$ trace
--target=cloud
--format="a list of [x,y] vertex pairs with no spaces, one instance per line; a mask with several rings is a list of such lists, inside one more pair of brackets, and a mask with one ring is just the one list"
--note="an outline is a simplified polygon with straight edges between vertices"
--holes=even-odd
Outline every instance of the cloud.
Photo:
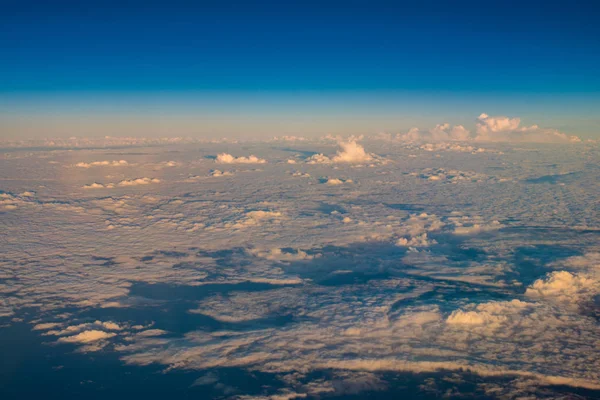
[[91,184],[82,186],[85,189],[99,189],[106,188],[125,187],[145,185],[156,183],[160,183],[161,179],[144,177],[142,178],[129,179],[123,180],[117,183],[109,183],[103,184],[95,182]]
[[309,173],[305,173],[300,171],[294,171],[292,174],[292,176],[297,177],[302,177],[309,178],[311,175]]
[[453,183],[466,182],[484,182],[491,180],[485,175],[470,171],[466,171],[452,170],[454,169],[447,170],[443,168],[426,168],[419,173],[415,172],[410,174],[426,180],[433,181],[440,181]]
[[[580,138],[563,133],[555,129],[543,128],[536,125],[522,127],[520,118],[516,117],[497,116],[493,117],[483,113],[477,118],[476,124],[475,135],[462,125],[451,125],[447,123],[439,124],[428,130],[422,130],[416,127],[411,128],[407,133],[389,134],[379,134],[374,137],[379,139],[402,142],[431,142],[436,143],[477,141],[482,142],[528,142],[555,143],[581,142]],[[440,146],[430,143],[420,147],[424,150],[431,151],[444,150],[477,153],[485,150],[468,146],[457,145],[449,146],[445,149]]]
[[269,260],[278,261],[289,261],[308,260],[313,259],[315,255],[310,255],[304,251],[299,249],[293,250],[283,249],[277,248],[273,248],[269,250],[264,250],[254,249],[250,250],[251,254],[257,257],[264,258]]
[[437,125],[433,128],[426,131],[422,131],[417,128],[411,128],[406,134],[398,134],[395,136],[395,140],[405,142],[417,142],[430,141],[437,142],[460,141],[466,141],[471,139],[471,132],[461,125],[452,126],[447,123]]
[[58,342],[65,343],[88,343],[93,342],[104,339],[110,338],[116,336],[116,334],[102,331],[98,330],[89,330],[80,333],[76,335],[72,336],[63,337],[58,340]]
[[251,154],[249,157],[235,157],[230,154],[226,153],[220,153],[215,160],[216,163],[227,164],[263,164],[268,162],[265,159],[261,159]]
[[216,170],[211,170],[210,175],[211,176],[215,177],[226,176],[233,176],[234,174],[233,172],[229,171],[223,171],[215,169]]
[[103,184],[95,182],[94,183],[85,185],[82,187],[85,189],[93,189],[110,188],[114,188],[115,185],[112,183]]
[[130,186],[147,185],[153,183],[160,183],[161,181],[160,179],[143,177],[144,178],[139,178],[128,180],[123,180],[121,181],[116,185],[121,186]]
[[408,238],[399,238],[396,243],[398,246],[409,247],[425,247],[429,246],[433,244],[437,244],[437,241],[428,238],[427,232],[422,234],[414,237]]
[[571,269],[573,272],[562,270],[550,272],[543,278],[537,280],[527,288],[525,295],[533,299],[562,303],[569,305],[581,305],[600,293],[600,253],[588,253],[583,256],[572,257],[559,264],[553,264]]
[[485,232],[499,230],[505,226],[497,220],[487,221],[479,216],[471,216],[456,215],[448,218],[448,220],[452,222],[454,226],[454,233],[458,235],[468,235]]
[[475,147],[470,145],[465,145],[454,143],[437,142],[439,143],[427,143],[420,146],[420,149],[431,152],[440,151],[445,151],[462,152],[474,154],[482,153],[487,152],[498,152],[496,151],[487,149],[479,147]]
[[264,223],[272,223],[280,221],[284,216],[281,212],[273,211],[256,210],[252,211],[246,212],[244,217],[234,224],[227,225],[236,228],[244,228],[263,224]]
[[355,139],[351,139],[347,141],[340,141],[339,146],[341,147],[341,151],[338,151],[336,155],[332,159],[333,162],[340,163],[358,163],[367,162],[373,160],[373,156],[365,151],[364,147],[357,143]]
[[459,310],[453,311],[451,315],[447,318],[446,322],[451,325],[485,325],[485,329],[490,330],[494,330],[499,328],[508,321],[508,319],[521,314],[526,309],[531,310],[534,305],[518,300],[513,300],[509,302],[493,302],[481,304],[476,306],[474,311],[465,311]]
[[591,297],[600,291],[600,282],[590,277],[580,274],[573,274],[567,271],[556,271],[549,274],[543,279],[536,280],[526,291],[526,295],[533,298],[544,298],[557,301],[568,302],[576,302],[585,297]]
[[310,164],[319,164],[342,163],[356,164],[373,162],[376,161],[381,161],[374,154],[368,153],[365,150],[363,146],[357,143],[357,138],[351,137],[347,140],[342,140],[338,138],[338,144],[341,148],[333,157],[329,157],[322,154],[316,154],[308,158],[306,162]]
[[353,183],[353,180],[349,179],[339,178],[322,178],[322,182],[326,184],[331,186],[335,186],[344,184],[349,183]]
[[80,162],[74,165],[77,167],[84,168],[89,168],[97,166],[109,166],[113,167],[126,166],[131,165],[125,160],[118,160],[110,161],[107,160],[103,161],[97,161],[89,163],[84,162]]
[[533,125],[528,127],[520,127],[520,118],[517,117],[513,118],[502,116],[491,117],[484,113],[477,119],[475,140],[481,141],[516,142],[540,142],[544,143],[561,142],[581,142],[581,139],[576,136],[571,136],[554,129],[541,128],[537,125]]

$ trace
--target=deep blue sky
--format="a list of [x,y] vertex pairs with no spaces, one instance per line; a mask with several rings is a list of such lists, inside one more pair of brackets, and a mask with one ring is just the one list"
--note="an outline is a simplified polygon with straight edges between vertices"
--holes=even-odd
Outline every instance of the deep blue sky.
[[[549,120],[562,110],[562,125],[588,118],[588,130],[599,126],[593,121],[600,91],[600,5],[593,1],[534,2],[438,1],[391,2],[375,1],[195,1],[54,1],[0,0],[0,114],[34,117],[50,113],[66,116],[77,112],[79,104],[87,104],[86,113],[106,112],[106,104],[120,104],[115,111],[137,113],[149,111],[144,99],[166,97],[159,110],[175,115],[178,107],[203,115],[215,111],[209,107],[212,97],[231,98],[218,104],[220,114],[240,113],[240,104],[252,115],[257,97],[268,106],[283,104],[300,95],[307,116],[312,106],[322,111],[331,105],[333,116],[339,103],[330,99],[364,95],[361,107],[352,104],[352,113],[377,113],[384,101],[377,100],[379,94],[399,108],[409,109],[413,98],[432,99],[432,107],[413,111],[424,118],[436,110],[441,114],[459,111],[443,107],[444,99],[451,103],[458,99],[473,106],[462,111],[495,113],[513,111],[511,104],[530,104],[519,113],[526,118],[542,116],[547,109]],[[475,105],[487,102],[493,109],[475,110]]]

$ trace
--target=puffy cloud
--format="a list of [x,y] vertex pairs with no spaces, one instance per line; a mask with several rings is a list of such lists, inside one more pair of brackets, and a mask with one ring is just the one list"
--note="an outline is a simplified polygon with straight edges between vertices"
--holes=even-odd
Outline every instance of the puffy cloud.
[[461,125],[452,126],[447,123],[439,124],[427,131],[422,131],[417,128],[411,128],[406,134],[397,134],[394,139],[400,141],[414,142],[431,141],[436,142],[459,141],[466,141],[471,139],[470,131]]
[[310,255],[306,252],[300,249],[292,250],[283,249],[277,248],[273,248],[269,250],[264,250],[254,249],[250,250],[250,253],[257,257],[264,258],[269,260],[278,261],[287,261],[308,260],[313,259],[315,255]]
[[454,233],[458,235],[469,235],[483,232],[494,231],[502,228],[505,226],[497,220],[487,221],[479,216],[468,216],[456,215],[448,218],[454,225]]
[[246,212],[244,217],[236,223],[227,225],[236,228],[242,228],[259,225],[264,223],[271,222],[276,222],[281,220],[284,216],[281,212],[273,211],[256,210],[252,211]]
[[446,322],[451,325],[485,325],[485,329],[490,330],[494,330],[503,326],[509,319],[519,315],[526,310],[530,310],[534,307],[531,303],[527,303],[519,300],[513,300],[509,302],[493,302],[477,305],[473,311],[468,311],[456,310],[447,318]]
[[242,157],[235,157],[230,154],[226,153],[220,153],[215,160],[215,162],[223,164],[263,164],[268,162],[264,159],[261,159],[251,154],[249,157],[240,156]]
[[9,210],[16,210],[20,206],[27,206],[35,204],[36,193],[32,191],[27,191],[17,194],[6,192],[0,190],[0,209]]
[[85,185],[82,187],[85,189],[94,189],[109,188],[113,188],[115,184],[111,183],[103,184],[95,182],[94,183]]
[[333,162],[346,163],[359,163],[371,161],[373,158],[373,156],[365,151],[364,147],[357,143],[353,138],[348,141],[340,141],[339,144],[341,148],[337,153],[332,159]]
[[126,166],[131,165],[125,160],[118,160],[110,161],[107,160],[103,161],[97,161],[89,163],[84,162],[80,162],[74,165],[77,167],[84,168],[89,168],[97,166],[109,166],[113,167]]
[[88,330],[72,336],[63,337],[58,340],[58,342],[67,343],[89,343],[104,339],[111,338],[117,335],[114,333],[106,332],[98,330]]
[[563,270],[551,272],[544,277],[535,281],[532,285],[528,287],[525,294],[529,297],[540,300],[544,300],[572,305],[581,305],[585,302],[590,300],[600,292],[600,253],[587,253],[586,255],[569,258],[562,263],[556,264],[573,270],[573,272]]
[[211,170],[210,175],[211,176],[215,177],[226,176],[233,176],[234,174],[233,172],[229,171],[223,171],[215,169],[216,170]]
[[544,298],[566,302],[575,302],[584,297],[591,297],[600,291],[600,282],[590,277],[580,274],[573,274],[567,271],[556,271],[551,273],[544,279],[538,279],[526,290],[526,295],[533,298]]
[[[60,323],[48,323],[36,324],[33,328],[33,330],[47,330],[43,335],[61,336],[70,335],[87,330],[95,330],[100,329],[112,331],[119,331],[123,329],[120,325],[114,322],[110,321],[105,322],[97,320],[97,321],[90,323],[83,323],[81,324],[68,326],[64,328],[60,327],[65,326]],[[54,328],[61,328],[61,329],[56,329]]]
[[477,135],[475,139],[481,141],[498,141],[502,142],[506,141],[527,142],[579,142],[582,140],[576,136],[571,136],[554,129],[541,128],[537,125],[533,125],[528,127],[520,127],[520,118],[512,118],[504,116],[499,116],[491,117],[484,113],[478,117],[476,127]]
[[[380,134],[374,137],[385,140],[394,140],[402,142],[434,142],[432,143],[480,141],[499,142],[581,142],[580,138],[563,133],[555,129],[542,128],[537,125],[525,127],[520,126],[521,119],[517,117],[513,118],[502,116],[490,116],[484,113],[477,118],[475,136],[466,128],[462,125],[452,126],[448,123],[439,124],[428,130],[421,130],[415,127],[404,133],[399,133],[394,136],[389,134]],[[451,146],[445,150],[473,152],[481,152],[485,150],[466,146]],[[421,148],[430,151],[441,150],[439,146],[429,143]]]
[[333,157],[329,157],[322,154],[315,154],[307,159],[307,163],[312,164],[346,163],[353,164],[367,163],[377,161],[377,157],[373,154],[366,152],[363,146],[357,143],[357,138],[351,137],[345,141],[338,138],[338,144],[341,148]]
[[437,241],[428,238],[427,232],[422,234],[414,237],[408,238],[399,238],[396,243],[398,246],[409,247],[426,247],[432,244],[436,244]]
[[95,182],[91,184],[82,186],[85,189],[92,189],[113,188],[117,186],[126,187],[144,185],[155,183],[160,183],[161,179],[144,177],[142,178],[130,179],[123,180],[117,183],[109,183],[103,184]]
[[130,186],[147,185],[153,183],[160,183],[161,181],[160,179],[143,177],[144,178],[140,178],[128,180],[126,180],[121,181],[116,185],[121,186]]
[[353,180],[349,179],[337,178],[324,178],[323,177],[322,182],[328,185],[333,186],[341,185],[347,183],[353,183]]
[[478,117],[477,130],[477,134],[481,135],[489,133],[504,132],[508,132],[516,130],[520,124],[520,118],[511,118],[503,116],[491,117],[484,113],[483,113]]
[[449,143],[439,142],[437,143],[427,143],[420,146],[420,149],[423,150],[432,152],[439,151],[445,151],[462,152],[475,154],[479,153],[490,152],[495,152],[485,148],[470,146],[472,145],[465,145],[454,143]]
[[441,168],[427,168],[418,173],[411,173],[411,175],[417,176],[417,177],[431,181],[441,181],[454,183],[465,182],[482,182],[490,180],[486,175],[477,173],[470,171],[448,170]]
[[62,326],[62,324],[60,323],[38,323],[40,324],[36,324],[32,329],[33,330],[44,330],[53,329]]
[[297,177],[302,177],[309,178],[311,175],[309,173],[305,173],[300,171],[296,171],[292,173],[292,176]]

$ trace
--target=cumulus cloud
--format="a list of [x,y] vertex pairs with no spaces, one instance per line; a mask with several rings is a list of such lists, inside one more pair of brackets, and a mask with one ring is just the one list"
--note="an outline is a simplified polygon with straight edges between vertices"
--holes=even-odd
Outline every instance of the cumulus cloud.
[[433,181],[440,181],[453,183],[466,182],[481,182],[489,180],[486,175],[470,171],[448,170],[444,168],[426,168],[419,173],[415,172],[410,174],[426,180]]
[[65,343],[88,343],[93,342],[104,339],[111,338],[117,335],[114,333],[97,330],[91,330],[85,331],[80,333],[76,335],[59,338],[58,342]]
[[505,226],[497,220],[487,221],[483,218],[479,216],[472,216],[456,215],[448,218],[454,225],[454,233],[458,235],[468,235],[485,232],[498,230]]
[[245,213],[244,217],[237,221],[237,223],[226,225],[235,228],[244,228],[259,225],[265,223],[271,223],[279,221],[284,217],[282,213],[277,211],[272,211],[256,210],[254,211],[250,211]]
[[535,299],[561,303],[569,305],[581,305],[585,302],[590,300],[595,296],[600,293],[600,253],[588,253],[583,256],[572,257],[557,265],[571,269],[572,272],[564,270],[554,271],[549,273],[544,277],[537,280],[530,286],[526,289],[526,296]]
[[259,158],[251,154],[249,157],[239,156],[241,157],[235,157],[230,154],[226,153],[221,153],[216,157],[215,162],[223,164],[263,164],[268,162],[264,159]]
[[309,178],[311,175],[309,173],[305,173],[301,171],[294,171],[292,174],[292,176],[297,177],[302,177]]
[[210,176],[216,177],[225,176],[233,176],[234,174],[233,172],[229,171],[223,171],[215,169],[210,171]]
[[[108,190],[92,198],[81,191],[62,190],[84,184],[65,158],[55,167],[42,157],[57,159],[62,155],[46,152],[38,155],[44,167],[32,181],[27,169],[32,158],[20,159],[22,151],[2,155],[3,185],[15,193],[0,192],[0,204],[17,207],[14,211],[0,211],[7,235],[0,263],[0,316],[22,316],[44,340],[70,342],[89,349],[116,344],[125,362],[133,364],[162,363],[167,372],[179,368],[202,369],[188,383],[212,368],[245,368],[274,374],[283,381],[262,391],[267,397],[286,385],[301,393],[312,393],[306,386],[325,375],[323,389],[353,392],[378,388],[347,372],[373,371],[378,378],[387,379],[386,371],[436,371],[443,369],[500,377],[501,384],[518,374],[544,382],[593,385],[599,381],[600,357],[592,350],[600,345],[594,284],[599,257],[587,255],[551,263],[552,257],[565,251],[595,249],[598,219],[594,209],[598,170],[589,166],[598,158],[596,147],[562,146],[559,151],[544,145],[534,152],[509,151],[502,157],[469,155],[477,146],[452,141],[449,146],[432,146],[432,151],[449,151],[437,158],[419,145],[375,144],[395,164],[349,170],[361,163],[333,163],[334,149],[327,165],[287,165],[283,151],[265,146],[259,154],[281,160],[257,176],[202,159],[189,164],[190,171],[164,169],[170,184],[151,186],[151,196],[137,190]],[[537,185],[521,190],[513,185],[461,184],[472,179],[488,182],[499,172],[521,182],[527,177],[578,170],[561,190]],[[116,187],[121,179],[151,175],[160,159],[185,163],[190,154],[167,148],[128,159],[139,164],[140,174],[104,178]],[[174,331],[162,313],[179,310],[172,318],[184,318],[191,303],[192,313],[202,313],[220,321],[207,330],[194,323]],[[319,177],[350,176],[361,184],[332,187],[316,184]],[[548,266],[550,274],[530,277],[538,268],[523,271],[520,256],[528,262]],[[236,171],[232,178],[208,178],[210,167]],[[93,314],[132,319],[96,323],[84,318]],[[201,175],[205,185],[180,184],[191,173]],[[311,170],[312,179],[293,178],[295,169]],[[147,324],[151,315],[158,315],[152,329],[132,325]],[[474,233],[503,227],[502,233],[485,235]],[[105,159],[103,148],[87,161]],[[169,295],[185,293],[185,305]],[[152,314],[135,312],[152,305]],[[561,252],[548,252],[546,246],[556,246]],[[113,307],[130,308],[130,312],[116,312]],[[247,154],[231,146],[233,154]],[[454,179],[461,185],[443,184]],[[176,308],[159,306],[166,301]],[[452,378],[453,373],[433,374]],[[70,345],[56,350],[72,351]]]
[[89,163],[84,162],[80,162],[74,165],[77,167],[84,168],[89,168],[99,166],[108,166],[113,167],[126,166],[131,165],[125,160],[116,160],[110,161],[107,160],[103,161],[97,161]]
[[485,325],[485,329],[493,330],[497,329],[504,325],[509,319],[522,313],[526,309],[532,309],[533,305],[519,300],[513,300],[509,302],[493,302],[477,305],[473,311],[456,310],[447,318],[446,322],[451,325]]
[[[581,142],[579,137],[563,133],[555,129],[542,128],[537,125],[525,126],[520,126],[521,121],[519,117],[491,116],[483,113],[477,118],[474,136],[464,125],[451,125],[447,123],[438,124],[433,128],[426,130],[422,130],[416,127],[411,128],[408,132],[394,135],[390,134],[379,134],[375,138],[386,140],[404,142],[432,142],[421,148],[430,151],[442,150],[437,143],[478,141],[487,142]],[[469,146],[453,145],[443,150],[459,151],[475,153],[485,151],[482,149]]]
[[479,147],[477,147],[465,144],[450,143],[442,142],[436,143],[427,143],[420,146],[420,149],[431,152],[441,151],[445,151],[462,152],[474,154],[488,152],[496,152],[491,150]]
[[517,117],[513,118],[502,116],[497,116],[493,117],[483,113],[477,118],[476,131],[477,135],[475,139],[481,141],[498,141],[502,142],[506,141],[525,142],[579,142],[582,140],[576,136],[568,135],[555,129],[542,128],[537,125],[525,127],[520,126],[521,119]]
[[556,271],[549,274],[546,278],[537,280],[526,290],[526,295],[533,298],[543,298],[565,302],[575,302],[584,297],[591,297],[600,291],[600,282],[590,277],[580,274],[573,274],[567,271]]
[[121,186],[130,186],[147,185],[153,183],[160,183],[161,181],[160,179],[143,177],[144,178],[140,178],[128,180],[123,180],[121,181],[116,185]]
[[461,125],[452,126],[447,123],[437,125],[433,128],[426,131],[423,131],[415,127],[410,129],[407,133],[401,134],[397,134],[394,139],[398,141],[409,142],[416,142],[431,141],[436,142],[459,141],[466,141],[471,139],[471,132]]
[[429,239],[427,233],[422,234],[414,237],[408,238],[399,238],[396,243],[398,246],[407,247],[427,247],[438,242],[432,239]]
[[[304,251],[300,249],[293,250],[289,249],[273,248],[268,250],[264,250],[254,249],[250,250],[250,253],[257,257],[264,258],[269,260],[278,261],[289,261],[308,260],[313,259],[315,255],[311,255]],[[318,254],[315,256],[320,256]]]
[[353,183],[353,180],[349,179],[339,178],[322,178],[321,180],[324,184],[332,186],[335,186],[344,184],[349,183]]
[[129,179],[123,180],[117,183],[109,183],[103,184],[95,182],[91,184],[82,186],[85,189],[92,189],[113,188],[118,186],[121,187],[128,187],[133,186],[146,185],[156,183],[160,183],[161,179],[144,177],[142,178]]
[[363,146],[357,142],[358,138],[351,137],[347,140],[338,139],[338,145],[341,147],[333,157],[329,157],[322,154],[315,154],[307,159],[307,163],[312,164],[348,163],[352,164],[369,163],[378,160],[377,156],[371,153],[367,153]]
[[95,182],[94,183],[85,185],[82,187],[85,189],[95,189],[110,188],[114,188],[115,185],[112,183],[103,184]]

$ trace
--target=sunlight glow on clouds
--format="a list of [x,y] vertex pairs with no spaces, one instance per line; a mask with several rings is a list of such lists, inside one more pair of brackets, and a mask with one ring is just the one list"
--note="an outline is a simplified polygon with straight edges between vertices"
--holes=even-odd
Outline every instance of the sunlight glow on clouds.
[[219,153],[215,161],[215,162],[223,164],[264,164],[268,161],[259,158],[251,154],[249,157],[239,156],[241,157],[235,157],[230,154],[224,153]]
[[[258,142],[166,145],[127,149],[12,151],[1,154],[0,213],[7,232],[0,267],[0,317],[5,327],[25,322],[41,342],[50,344],[53,350],[86,357],[100,356],[130,365],[155,365],[167,375],[181,369],[195,373],[188,385],[210,372],[217,377],[195,385],[225,396],[223,368],[270,377],[276,384],[258,389],[254,396],[319,396],[394,390],[395,378],[405,377],[421,393],[438,390],[448,375],[458,382],[473,382],[473,393],[541,396],[558,383],[566,393],[577,393],[577,388],[598,389],[600,356],[592,350],[600,345],[596,298],[600,292],[598,233],[600,226],[594,207],[600,170],[589,167],[600,153],[593,143],[557,147],[487,142],[484,149],[473,142],[407,142],[393,139],[327,138],[280,144]],[[268,163],[215,170],[214,156],[226,148],[234,154],[261,154]],[[80,162],[87,165],[125,155],[129,166],[123,169],[104,164],[86,168],[64,168]],[[520,126],[513,122],[489,124],[501,132]],[[230,393],[246,394],[243,384],[228,382]],[[440,125],[437,136],[454,128]],[[99,190],[80,190],[86,184]]]

